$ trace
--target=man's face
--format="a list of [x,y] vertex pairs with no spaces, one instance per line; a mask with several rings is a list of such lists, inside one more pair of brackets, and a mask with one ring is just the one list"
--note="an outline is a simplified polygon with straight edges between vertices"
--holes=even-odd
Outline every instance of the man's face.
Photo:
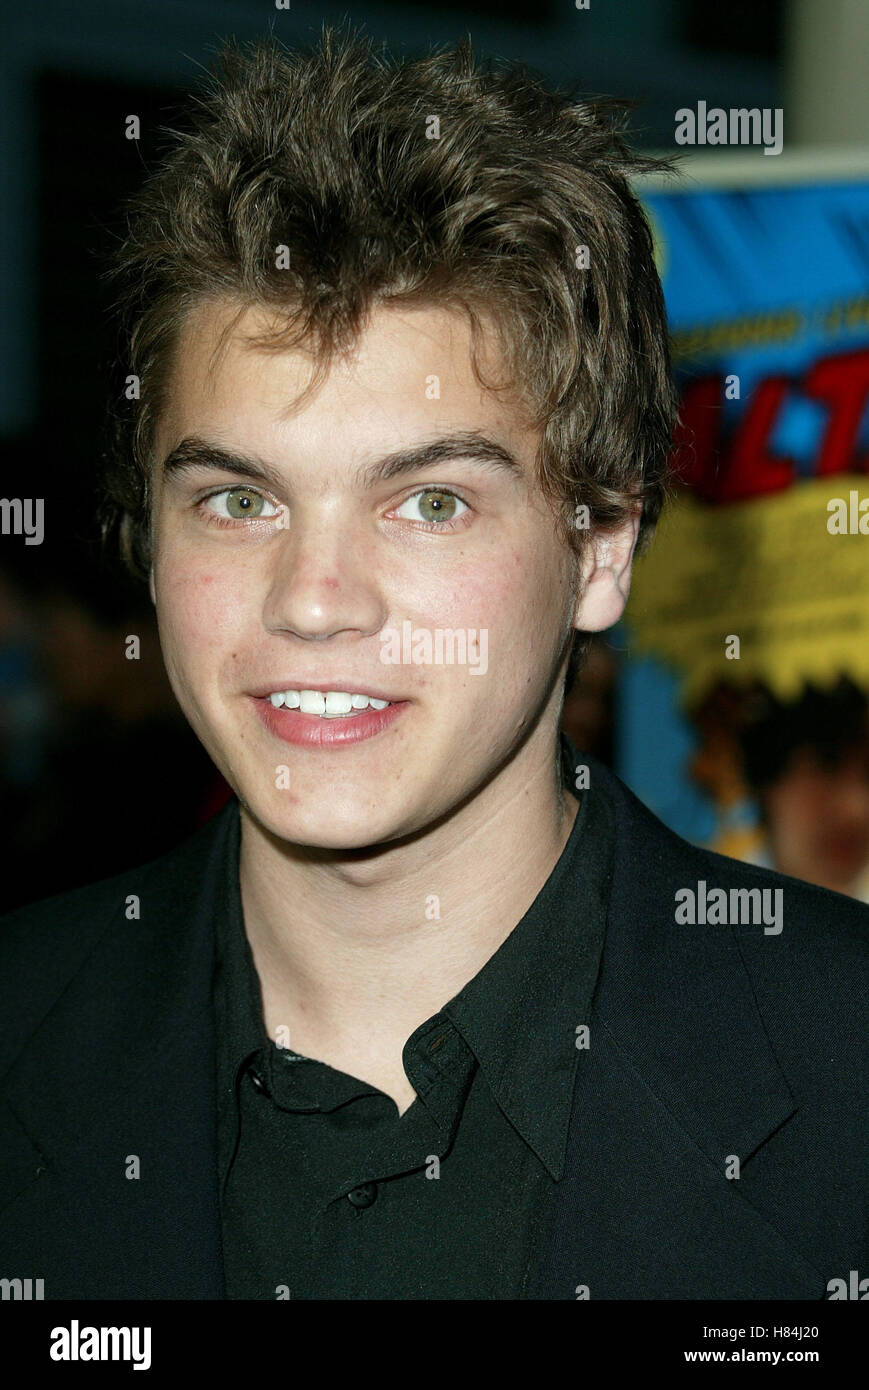
[[801,748],[792,755],[783,774],[766,792],[764,801],[775,865],[779,871],[843,893],[859,892],[859,881],[869,865],[869,740],[855,743],[838,765],[826,765],[812,748]]
[[[322,386],[297,409],[296,400],[310,379],[311,357],[299,351],[263,352],[244,340],[272,323],[258,310],[246,310],[221,357],[211,358],[219,332],[234,309],[210,303],[192,312],[176,352],[172,388],[156,435],[153,588],[166,666],[174,691],[196,733],[253,818],[280,840],[332,849],[372,846],[428,827],[498,775],[502,798],[552,759],[560,696],[559,676],[576,610],[573,567],[532,471],[539,436],[524,424],[515,406],[480,388],[471,367],[469,330],[464,316],[437,309],[378,309],[352,358],[336,362]],[[440,460],[387,476],[374,467],[386,457],[470,432],[485,437],[517,461],[513,469],[459,445]],[[272,702],[270,693],[313,691],[375,696],[394,707],[329,719]],[[266,470],[268,481],[212,463],[162,473],[166,457],[193,436]]]

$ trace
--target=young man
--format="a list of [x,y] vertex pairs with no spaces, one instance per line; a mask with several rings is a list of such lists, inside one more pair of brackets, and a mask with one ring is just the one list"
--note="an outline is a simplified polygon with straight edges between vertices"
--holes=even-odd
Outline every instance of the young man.
[[477,70],[467,48],[398,67],[327,31],[314,54],[231,50],[193,125],[139,195],[120,262],[131,374],[141,389],[121,427],[108,490],[126,558],[151,585],[169,677],[185,714],[236,796],[178,852],[135,871],[13,914],[3,927],[2,1273],[44,1278],[46,1297],[322,1299],[824,1298],[832,1280],[866,1268],[860,1074],[867,910],[836,895],[698,851],[669,832],[610,773],[558,738],[566,675],[588,634],[614,624],[626,604],[634,545],[655,527],[674,412],[663,304],[647,226],[626,178],[648,164],[627,152],[608,106],[569,103],[515,70]]

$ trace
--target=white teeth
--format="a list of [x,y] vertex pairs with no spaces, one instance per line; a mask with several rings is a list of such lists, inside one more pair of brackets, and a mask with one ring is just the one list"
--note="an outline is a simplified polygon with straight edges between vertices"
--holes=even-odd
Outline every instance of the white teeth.
[[326,711],[326,703],[325,696],[319,692],[307,690],[300,691],[300,711],[304,713],[323,715]]
[[268,697],[272,705],[277,708],[299,709],[301,713],[314,714],[323,717],[346,717],[370,707],[379,710],[385,708],[390,702],[362,694],[339,691],[322,692],[307,690],[285,690],[271,693]]

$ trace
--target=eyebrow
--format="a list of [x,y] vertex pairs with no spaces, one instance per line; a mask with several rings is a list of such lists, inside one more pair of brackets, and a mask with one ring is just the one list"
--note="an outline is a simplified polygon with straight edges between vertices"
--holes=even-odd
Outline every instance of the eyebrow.
[[[400,448],[359,469],[356,478],[366,488],[445,462],[462,458],[496,469],[504,470],[519,480],[524,474],[522,464],[506,447],[483,433],[475,431],[458,431],[423,442],[410,448]],[[199,470],[214,469],[256,480],[278,491],[286,487],[286,478],[277,469],[261,458],[226,449],[200,436],[186,436],[168,454],[161,465],[164,479]]]

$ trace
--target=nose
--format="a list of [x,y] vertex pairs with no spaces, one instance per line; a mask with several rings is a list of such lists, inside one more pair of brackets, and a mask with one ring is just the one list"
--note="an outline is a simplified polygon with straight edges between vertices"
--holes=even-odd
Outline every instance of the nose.
[[331,511],[329,515],[307,516],[297,512],[269,549],[271,566],[263,613],[263,624],[270,633],[288,633],[307,640],[324,640],[343,632],[367,637],[379,631],[387,618],[385,600],[378,579],[373,538],[366,538],[360,522],[339,521]]

